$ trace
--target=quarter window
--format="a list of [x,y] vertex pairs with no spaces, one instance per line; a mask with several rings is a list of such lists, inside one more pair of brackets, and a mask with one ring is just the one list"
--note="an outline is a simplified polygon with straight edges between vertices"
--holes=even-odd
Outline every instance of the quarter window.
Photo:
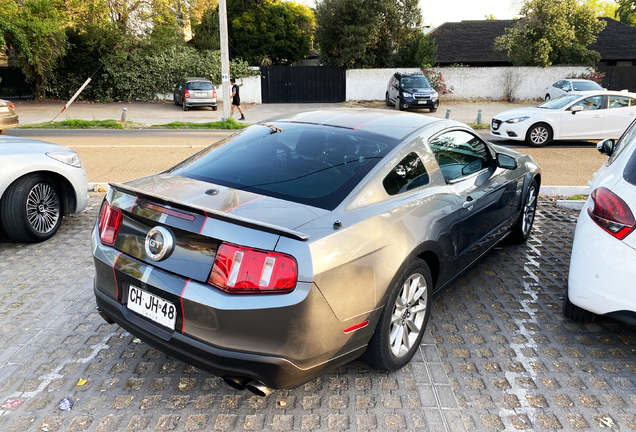
[[636,99],[631,98],[626,96],[610,96],[609,99],[609,108],[620,108],[624,107],[635,106],[636,104]]
[[430,143],[430,147],[435,156],[444,177],[448,181],[459,179],[470,175],[480,171],[490,165],[490,161],[485,143],[477,137],[465,131],[452,131],[441,135],[433,139]]
[[399,162],[393,170],[387,175],[383,181],[384,188],[389,195],[394,195],[426,185],[430,181],[429,176],[423,164],[417,154],[413,153],[409,153],[403,160]]

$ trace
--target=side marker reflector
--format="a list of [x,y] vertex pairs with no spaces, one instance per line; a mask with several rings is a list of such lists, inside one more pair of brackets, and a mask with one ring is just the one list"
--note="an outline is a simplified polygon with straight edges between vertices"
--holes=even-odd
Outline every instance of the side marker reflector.
[[344,329],[344,333],[347,334],[348,334],[359,329],[363,328],[367,326],[369,322],[367,319],[366,321],[356,324],[346,329]]

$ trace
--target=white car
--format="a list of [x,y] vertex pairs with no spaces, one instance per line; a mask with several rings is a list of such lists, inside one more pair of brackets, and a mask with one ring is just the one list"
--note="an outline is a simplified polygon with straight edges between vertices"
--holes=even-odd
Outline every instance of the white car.
[[629,125],[636,117],[636,93],[621,91],[600,91],[571,93],[548,101],[536,107],[521,108],[505,111],[494,116],[491,121],[490,136],[519,141],[524,141],[531,146],[543,146],[554,140],[600,140],[606,138],[618,139]]
[[617,142],[606,140],[599,142],[597,146],[601,152],[609,157],[590,183],[592,192],[580,214],[576,228],[572,250],[569,273],[568,290],[564,299],[563,312],[566,317],[585,323],[593,321],[596,315],[603,315],[636,325],[636,292],[634,285],[636,278],[636,220],[634,216],[636,212],[636,121]]
[[594,81],[582,79],[564,79],[556,82],[546,88],[545,100],[554,99],[573,91],[601,91],[605,90],[604,88]]
[[0,136],[0,222],[9,238],[19,242],[37,242],[46,240],[54,235],[59,228],[64,214],[78,213],[86,207],[88,200],[88,183],[86,174],[78,154],[70,148],[38,140],[7,136]]

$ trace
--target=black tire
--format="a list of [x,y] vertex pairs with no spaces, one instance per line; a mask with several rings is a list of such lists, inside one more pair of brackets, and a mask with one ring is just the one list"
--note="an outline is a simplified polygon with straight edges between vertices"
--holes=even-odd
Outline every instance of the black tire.
[[549,101],[551,98],[549,94],[546,94],[545,98],[544,99],[545,101]]
[[553,137],[553,133],[551,128],[548,124],[544,123],[537,123],[532,125],[527,132],[525,140],[528,145],[536,147],[541,147],[547,145],[551,141]]
[[0,135],[4,135],[6,133],[7,129],[0,129]]
[[2,207],[0,211],[0,215],[6,234],[13,240],[19,242],[40,242],[51,238],[59,229],[63,217],[61,196],[54,182],[45,175],[31,174],[16,180],[6,191],[2,201]]
[[176,95],[173,96],[174,101],[174,105],[177,106],[179,106],[179,103]]
[[390,102],[388,92],[386,92],[385,96],[385,100],[386,106],[392,106],[392,104]]
[[213,111],[217,111],[217,106],[213,106],[211,107]]
[[405,110],[404,105],[402,101],[402,98],[398,95],[397,99],[396,97],[396,102],[400,111],[404,111]]
[[429,112],[431,113],[435,113],[437,111],[437,107],[433,107],[435,108],[430,108]]
[[573,304],[569,299],[567,290],[563,302],[563,314],[565,317],[577,322],[585,324],[594,322],[597,315],[589,311],[583,309]]
[[188,111],[188,108],[185,101],[185,97],[182,101],[182,107],[183,111]]
[[523,244],[530,236],[536,212],[537,200],[539,190],[537,182],[533,179],[530,184],[527,191],[523,196],[522,206],[520,214],[509,236],[510,241],[515,244]]
[[[420,259],[415,259],[407,267],[392,288],[385,306],[365,354],[365,359],[372,365],[381,370],[395,371],[407,364],[418,350],[422,338],[429,318],[432,305],[432,296],[433,286],[431,273],[427,263]],[[425,291],[418,296],[419,289],[414,293],[412,301],[418,301],[405,308],[401,308],[402,301],[398,304],[398,298],[405,299],[402,295],[407,286],[414,287],[407,281],[415,279],[419,287],[424,284]],[[398,332],[393,336],[404,335],[405,328],[407,333],[407,340],[408,344],[404,344],[404,338],[400,342],[400,348],[391,342],[392,331]],[[416,336],[407,322],[411,322],[416,328],[419,321],[419,331]],[[392,322],[392,317],[395,314],[402,317],[402,321]],[[422,311],[416,312],[415,306],[426,308]],[[416,324],[408,320],[416,320]],[[407,294],[406,299],[410,298]]]

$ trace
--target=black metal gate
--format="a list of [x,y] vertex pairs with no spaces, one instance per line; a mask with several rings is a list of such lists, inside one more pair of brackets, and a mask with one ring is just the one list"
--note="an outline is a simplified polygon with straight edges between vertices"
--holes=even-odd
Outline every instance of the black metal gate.
[[622,90],[626,89],[632,92],[636,91],[636,66],[599,66],[598,70],[606,74],[601,85],[610,90]]
[[5,99],[24,99],[32,97],[32,90],[30,85],[26,81],[25,77],[20,68],[10,67],[0,67],[0,98]]
[[262,78],[261,85],[262,103],[284,103],[341,102],[346,100],[346,69],[328,66],[271,66],[269,67],[261,67],[261,74]]

